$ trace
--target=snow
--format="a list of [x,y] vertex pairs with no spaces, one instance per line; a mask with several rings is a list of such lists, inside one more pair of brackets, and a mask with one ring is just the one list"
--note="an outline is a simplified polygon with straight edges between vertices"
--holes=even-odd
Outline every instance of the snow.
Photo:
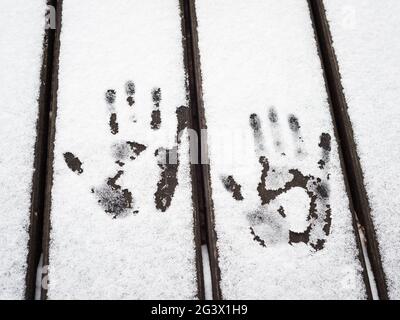
[[0,184],[0,201],[2,208],[0,216],[0,299],[23,299],[25,294],[25,280],[27,268],[27,257],[28,251],[30,208],[36,127],[36,123],[38,115],[38,102],[40,86],[40,75],[45,25],[46,1],[42,0],[2,0],[0,6],[0,71],[0,95],[2,99],[0,117]]
[[[161,170],[156,161],[155,152],[160,147],[170,148],[174,147],[177,129],[176,108],[187,105],[179,1],[145,0],[120,0],[117,5],[111,0],[90,0],[86,1],[63,1],[60,62],[52,195],[48,299],[195,299],[197,294],[197,285],[193,223],[192,193],[187,139],[183,137],[179,149],[178,185],[170,207],[164,212],[156,209],[154,197]],[[118,170],[124,171],[117,183],[132,192],[133,206],[115,219],[98,203],[97,195],[102,196],[108,192],[101,187],[107,178],[116,176]],[[161,88],[160,112],[162,121],[159,129],[151,129],[152,112],[155,108],[151,93],[154,88]],[[114,149],[115,144],[126,141],[141,143],[148,147],[132,160],[126,157],[126,148]],[[69,151],[81,161],[81,170],[71,171],[63,157]],[[125,91],[128,80],[135,84],[134,106],[129,106]],[[109,128],[110,114],[116,112],[119,132],[113,135]],[[118,159],[126,163],[123,167],[115,163],[116,149]],[[114,90],[116,96],[110,91],[106,103],[105,94],[107,90]],[[91,193],[92,188],[102,192]]]
[[201,248],[202,252],[203,270],[204,278],[204,282],[205,300],[212,300],[213,298],[212,287],[212,283],[210,265],[210,261],[207,246],[203,244]]
[[40,257],[37,268],[36,273],[35,293],[34,300],[41,300],[41,298],[43,279],[42,279],[44,275],[46,270],[44,269],[43,268],[43,254],[41,254]]
[[[279,1],[272,0],[243,2],[202,0],[196,2],[204,104],[208,135],[212,196],[215,212],[215,226],[221,274],[220,284],[223,298],[228,299],[366,299],[366,292],[352,222],[352,217],[345,188],[320,61],[318,55],[307,2],[295,0]],[[310,241],[288,244],[288,231],[301,232],[310,224],[306,216],[311,202],[303,188],[297,187],[281,195],[266,206],[262,206],[257,190],[260,182],[263,156],[268,159],[271,169],[266,180],[266,188],[279,188],[293,178],[287,169],[299,169],[303,174],[321,178],[320,186],[330,193],[328,203],[322,193],[318,197],[317,206],[319,218],[313,224]],[[332,223],[327,236],[324,232],[322,218],[328,218],[320,208],[330,203]],[[331,136],[331,153],[319,147],[321,135],[325,137]],[[243,200],[236,200],[229,175],[239,184]],[[313,249],[318,239],[325,241],[322,250]],[[298,134],[294,131],[296,120],[292,115],[297,116],[300,126]],[[279,215],[280,206],[285,208],[286,219]],[[260,125],[261,130],[251,131],[250,122],[255,129]],[[326,163],[320,170],[321,159]],[[261,246],[260,237],[265,243],[265,247]]]
[[400,260],[400,196],[400,169],[398,162],[400,147],[398,140],[400,133],[400,108],[400,84],[399,80],[400,30],[398,19],[400,12],[400,3],[396,0],[389,0],[377,2],[372,0],[350,0],[342,1],[324,0],[337,57],[349,113],[352,123],[359,156],[364,175],[364,179],[371,208],[384,270],[386,276],[390,299],[400,299],[400,274],[399,270]]

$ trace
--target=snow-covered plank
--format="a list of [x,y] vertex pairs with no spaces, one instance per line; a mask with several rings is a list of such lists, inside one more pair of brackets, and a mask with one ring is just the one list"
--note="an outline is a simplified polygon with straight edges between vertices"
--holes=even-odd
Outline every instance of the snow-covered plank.
[[368,0],[351,0],[341,1],[323,0],[325,8],[342,83],[357,150],[360,160],[365,188],[367,194],[383,269],[389,298],[400,299],[400,232],[400,199],[398,195],[400,191],[398,159],[400,152],[400,147],[397,141],[400,134],[400,128],[398,124],[400,120],[400,64],[398,60],[400,53],[400,30],[398,19],[400,12],[400,3],[395,0],[376,1]]
[[[192,188],[187,136],[177,134],[187,127],[189,117],[179,1],[151,0],[121,0],[117,6],[113,0],[90,0],[86,1],[64,1],[60,10],[61,32],[59,40],[58,85],[56,103],[53,107],[53,134],[51,206],[48,219],[49,239],[45,260],[48,270],[47,298],[129,299],[193,299],[201,296],[201,261],[195,257],[200,253],[199,239],[194,235],[197,224],[195,205],[192,201]],[[167,153],[170,161],[167,165],[163,160]],[[176,165],[173,157],[177,153]]]
[[0,2],[0,94],[2,101],[0,108],[0,197],[1,210],[0,215],[0,299],[23,299],[32,288],[28,288],[30,283],[28,273],[35,274],[36,267],[28,257],[29,251],[35,244],[30,241],[30,235],[33,235],[37,214],[31,203],[34,186],[33,178],[35,167],[35,147],[37,128],[41,82],[41,73],[45,30],[46,0],[40,0],[27,1],[21,0],[5,0]]
[[370,292],[364,280],[363,264],[358,245],[358,239],[353,227],[353,215],[347,192],[319,56],[307,1],[289,0],[220,1],[198,0],[196,4],[204,112],[207,129],[210,164],[210,184],[209,205],[213,204],[211,237],[215,234],[216,247],[213,259],[218,261],[216,291],[219,296],[226,299],[299,299],[366,299]]

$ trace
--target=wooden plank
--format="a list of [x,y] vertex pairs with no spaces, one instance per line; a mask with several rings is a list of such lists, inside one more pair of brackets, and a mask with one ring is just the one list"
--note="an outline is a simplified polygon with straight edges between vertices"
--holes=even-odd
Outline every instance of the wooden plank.
[[[196,198],[192,196],[192,171],[189,164],[189,145],[185,128],[190,124],[190,109],[188,105],[185,71],[187,54],[182,45],[180,1],[120,1],[117,7],[111,0],[77,2],[60,2],[58,37],[56,44],[58,55],[52,109],[52,137],[45,237],[45,263],[48,267],[48,284],[43,293],[50,299],[64,298],[115,299],[190,299],[203,298],[199,227]],[[177,149],[177,164],[162,162],[164,154],[172,156]]]
[[49,33],[45,33],[46,15],[46,0],[37,0],[28,2],[20,0],[16,1],[6,0],[1,2],[0,19],[0,70],[0,94],[3,100],[0,116],[0,179],[0,202],[2,206],[0,217],[0,299],[33,299],[34,295],[36,270],[40,254],[40,239],[43,181],[43,165],[45,161],[45,136],[47,84],[47,74],[46,63],[48,56]]
[[354,228],[354,218],[333,121],[308,5],[306,1],[263,1],[241,2],[204,0],[195,2],[199,48],[197,63],[201,65],[199,100],[204,117],[201,121],[207,129],[210,163],[206,188],[208,192],[209,237],[214,273],[214,297],[228,299],[362,299],[371,297],[357,232]]
[[344,1],[340,4],[329,1],[315,1],[314,5],[322,23],[322,36],[326,50],[327,62],[331,65],[333,81],[336,82],[337,112],[345,127],[343,141],[350,146],[348,163],[351,170],[358,215],[365,229],[368,241],[368,247],[379,293],[381,299],[400,299],[399,253],[399,214],[397,209],[400,204],[398,196],[399,191],[397,159],[400,151],[396,138],[400,133],[398,123],[400,116],[398,105],[400,99],[398,82],[400,66],[397,61],[400,53],[398,42],[400,31],[397,19],[400,9],[399,1]]

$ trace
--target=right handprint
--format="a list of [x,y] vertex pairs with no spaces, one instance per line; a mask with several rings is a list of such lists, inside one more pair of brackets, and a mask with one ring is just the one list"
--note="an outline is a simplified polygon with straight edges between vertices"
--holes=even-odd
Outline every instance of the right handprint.
[[[267,247],[279,243],[285,242],[290,244],[303,243],[315,251],[323,249],[330,233],[331,221],[331,208],[329,198],[329,164],[331,148],[331,136],[327,133],[321,133],[319,145],[321,152],[321,158],[316,165],[321,173],[319,177],[309,174],[305,174],[298,169],[279,166],[280,162],[284,163],[287,156],[284,149],[284,145],[281,139],[278,113],[271,107],[268,116],[268,122],[270,123],[274,148],[278,158],[282,160],[278,162],[277,166],[273,166],[265,155],[266,147],[260,119],[257,114],[250,114],[250,126],[254,135],[255,149],[261,169],[261,175],[257,190],[261,203],[255,208],[248,210],[247,217],[251,236],[260,246]],[[303,139],[300,132],[301,128],[298,118],[291,114],[288,118],[288,124],[294,140],[294,156],[299,159],[304,158]],[[232,175],[222,177],[222,181],[227,191],[231,192],[233,198],[237,201],[245,201],[240,185]],[[291,213],[298,212],[299,208],[305,212],[301,230],[297,228],[292,228],[289,222]],[[300,206],[296,201],[301,197],[306,200],[306,206]]]

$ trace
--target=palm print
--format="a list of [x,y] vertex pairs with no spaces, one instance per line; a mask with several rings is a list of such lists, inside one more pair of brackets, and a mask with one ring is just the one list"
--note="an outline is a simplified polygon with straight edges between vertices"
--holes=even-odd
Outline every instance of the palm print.
[[[267,247],[283,241],[290,244],[303,243],[309,246],[314,251],[322,250],[330,233],[331,223],[331,208],[329,200],[329,188],[328,184],[329,176],[328,170],[331,150],[331,136],[327,133],[321,133],[320,138],[321,158],[316,165],[321,173],[320,177],[303,174],[299,169],[283,167],[272,167],[268,158],[264,155],[266,150],[265,141],[260,118],[257,114],[251,114],[249,120],[254,139],[255,149],[261,169],[260,181],[257,186],[257,190],[260,203],[256,208],[247,212],[247,220],[249,224],[249,230],[253,240],[263,247]],[[294,231],[288,226],[286,209],[284,204],[290,194],[302,190],[309,199],[305,227],[304,231]],[[281,141],[279,118],[275,109],[271,108],[268,113],[268,123],[270,124],[275,152],[282,158],[286,157],[283,141]],[[301,127],[298,118],[291,114],[288,118],[288,123],[294,142],[294,157],[300,159],[306,155],[303,149],[303,139],[300,132]],[[236,201],[245,201],[242,192],[242,188],[232,175],[222,177],[222,183]],[[269,179],[280,181],[284,180],[283,186],[276,188],[269,187],[268,183]],[[271,213],[272,203],[276,209]],[[295,201],[293,196],[289,201]]]

